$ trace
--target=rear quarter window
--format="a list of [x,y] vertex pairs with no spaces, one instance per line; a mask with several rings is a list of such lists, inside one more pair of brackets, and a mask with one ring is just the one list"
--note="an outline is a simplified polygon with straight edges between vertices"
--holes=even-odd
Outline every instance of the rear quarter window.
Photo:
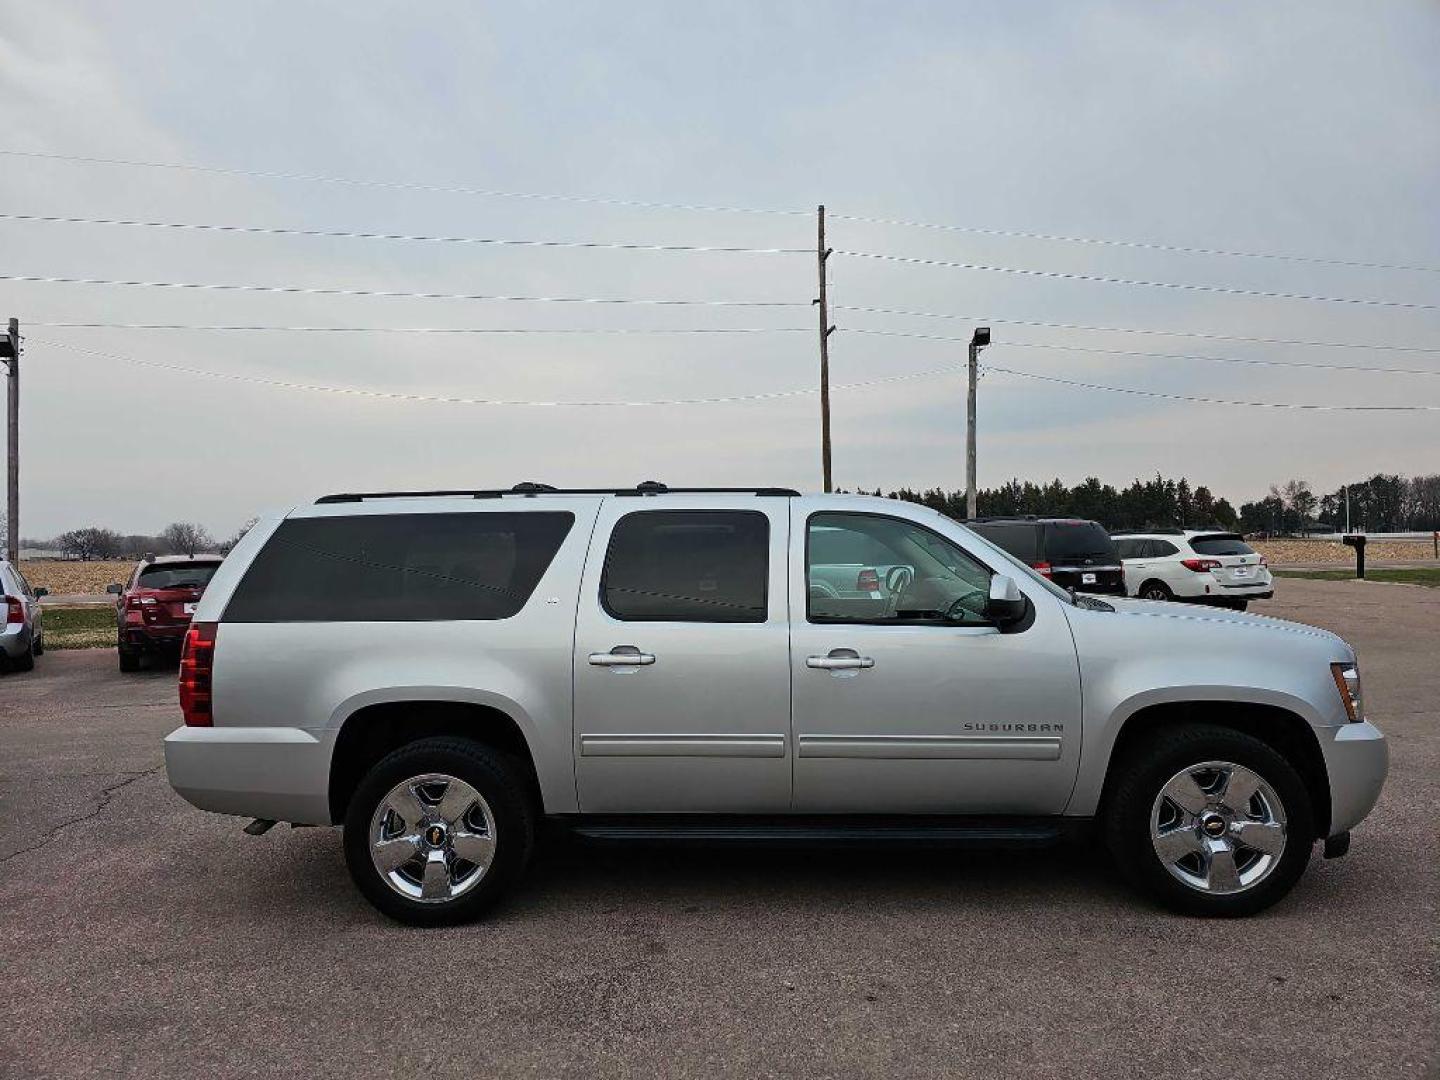
[[1215,556],[1246,555],[1255,554],[1254,549],[1235,534],[1215,534],[1193,537],[1189,542],[1191,547],[1197,554]]
[[224,612],[224,622],[302,622],[495,620],[512,617],[524,607],[575,521],[571,512],[404,514],[289,519],[281,524],[248,568]]

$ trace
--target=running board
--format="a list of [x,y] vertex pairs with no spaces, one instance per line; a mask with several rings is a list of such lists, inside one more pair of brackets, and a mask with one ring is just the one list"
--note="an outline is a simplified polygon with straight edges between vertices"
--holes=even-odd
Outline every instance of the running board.
[[760,843],[805,845],[835,843],[905,843],[984,847],[1046,847],[1059,843],[1066,835],[1060,824],[970,825],[952,823],[814,823],[710,823],[703,821],[626,822],[610,821],[600,822],[581,819],[567,826],[573,834],[586,839],[610,842]]

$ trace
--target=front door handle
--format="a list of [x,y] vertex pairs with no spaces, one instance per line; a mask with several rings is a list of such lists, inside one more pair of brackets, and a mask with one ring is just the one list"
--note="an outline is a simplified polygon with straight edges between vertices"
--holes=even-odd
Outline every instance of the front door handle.
[[588,663],[595,666],[648,666],[656,663],[656,656],[651,653],[643,652],[633,645],[617,645],[608,652],[597,652],[589,654]]
[[838,649],[825,656],[811,656],[806,658],[806,666],[810,668],[828,670],[868,669],[876,666],[873,658],[856,654],[853,650]]

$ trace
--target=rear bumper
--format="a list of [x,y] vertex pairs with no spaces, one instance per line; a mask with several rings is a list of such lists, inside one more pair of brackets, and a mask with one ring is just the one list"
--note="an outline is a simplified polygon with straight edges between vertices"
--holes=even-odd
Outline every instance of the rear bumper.
[[126,626],[120,630],[121,640],[127,647],[141,649],[179,648],[182,644],[190,623],[150,626]]
[[32,637],[32,632],[28,625],[21,623],[15,623],[0,629],[0,654],[11,659],[17,659],[24,656],[29,649]]
[[167,779],[176,792],[198,808],[215,812],[307,824],[330,824],[328,789],[331,741],[297,728],[179,727],[164,739]]
[[1331,795],[1331,818],[1328,836],[1334,836],[1349,831],[1369,814],[1379,797],[1388,771],[1388,745],[1382,732],[1367,721],[1316,730],[1326,765]]

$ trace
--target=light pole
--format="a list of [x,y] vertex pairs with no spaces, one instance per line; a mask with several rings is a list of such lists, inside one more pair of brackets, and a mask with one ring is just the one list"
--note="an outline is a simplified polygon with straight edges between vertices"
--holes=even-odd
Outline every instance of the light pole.
[[989,327],[976,327],[968,348],[967,444],[966,479],[966,517],[972,519],[977,516],[976,441],[976,402],[978,359],[979,350],[991,344],[991,332]]

